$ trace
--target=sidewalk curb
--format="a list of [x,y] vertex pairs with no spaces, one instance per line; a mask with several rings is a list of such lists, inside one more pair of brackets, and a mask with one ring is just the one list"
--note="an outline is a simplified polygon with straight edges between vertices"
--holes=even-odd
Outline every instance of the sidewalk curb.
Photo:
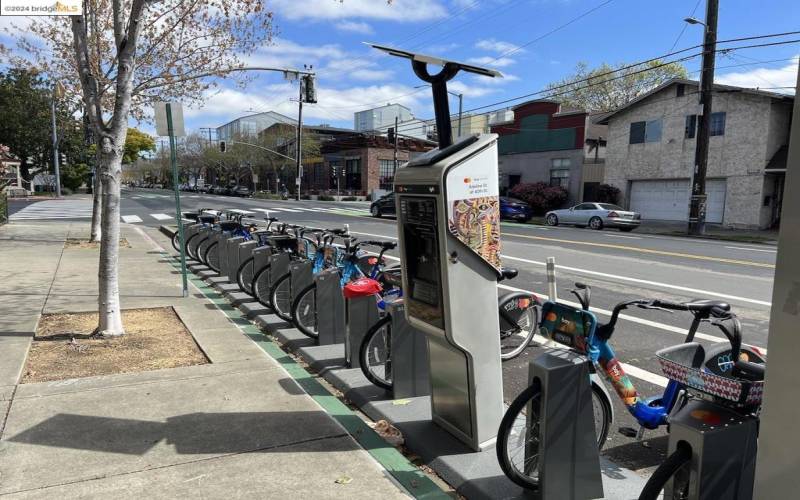
[[[192,274],[188,277],[190,282],[249,338],[254,342],[267,354],[280,364],[286,371],[329,415],[343,427],[354,440],[378,462],[393,479],[415,498],[428,499],[450,498],[445,492],[396,449],[385,441],[337,397],[329,392],[315,377],[300,365],[262,332],[260,328],[246,319],[246,315],[231,306],[222,293],[214,289],[198,277]],[[167,252],[161,253],[176,270],[180,266],[179,261]],[[170,237],[172,233],[160,230]]]

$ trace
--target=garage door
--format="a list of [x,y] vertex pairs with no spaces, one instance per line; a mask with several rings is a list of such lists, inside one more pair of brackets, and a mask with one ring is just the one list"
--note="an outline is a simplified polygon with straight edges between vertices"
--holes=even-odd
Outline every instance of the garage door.
[[[642,219],[684,221],[688,220],[688,206],[690,195],[689,180],[656,180],[654,181],[634,181],[631,186],[630,203],[630,209],[642,213]],[[707,214],[706,221],[714,223],[721,223],[724,211],[726,184],[725,179],[711,179],[706,182],[707,202]]]

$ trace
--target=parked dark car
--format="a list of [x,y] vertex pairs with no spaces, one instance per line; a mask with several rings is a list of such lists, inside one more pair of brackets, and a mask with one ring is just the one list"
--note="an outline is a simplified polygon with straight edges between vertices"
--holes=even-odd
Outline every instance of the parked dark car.
[[521,222],[527,222],[533,215],[533,209],[526,202],[513,198],[501,196],[500,199],[500,211],[501,219],[509,219]]
[[244,186],[240,186],[238,187],[237,187],[233,190],[232,195],[242,197],[250,197],[252,193],[251,192],[251,191],[248,187]]
[[381,217],[384,215],[396,215],[395,198],[395,193],[391,192],[372,202],[370,206],[370,212],[373,217]]

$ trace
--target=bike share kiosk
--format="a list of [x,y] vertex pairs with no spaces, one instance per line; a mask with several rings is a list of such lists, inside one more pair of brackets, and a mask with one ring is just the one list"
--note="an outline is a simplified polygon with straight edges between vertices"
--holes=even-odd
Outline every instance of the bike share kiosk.
[[[497,136],[493,134],[472,135],[453,144],[446,85],[460,70],[493,77],[502,75],[496,71],[385,47],[372,45],[390,54],[410,59],[416,75],[432,85],[439,147],[413,160],[395,173],[395,184],[405,309],[409,323],[425,333],[428,341],[432,416],[434,421],[476,451],[493,445],[504,409],[502,394],[502,375],[498,329],[497,280],[501,276],[500,262]],[[427,64],[442,65],[443,69],[436,75],[428,74]]]

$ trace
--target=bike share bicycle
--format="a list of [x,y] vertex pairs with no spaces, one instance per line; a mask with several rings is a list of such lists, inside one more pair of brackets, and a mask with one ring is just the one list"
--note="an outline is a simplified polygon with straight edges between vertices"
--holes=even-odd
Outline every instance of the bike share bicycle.
[[[500,336],[501,360],[506,361],[513,359],[520,355],[531,343],[538,323],[540,300],[533,294],[519,291],[498,296],[499,332]],[[366,378],[375,385],[386,390],[392,390],[391,367],[391,325],[392,319],[390,313],[386,313],[367,332],[359,350],[360,367]],[[512,268],[503,268],[498,281],[517,277],[518,271]],[[398,275],[392,284],[401,288],[401,279]]]
[[[619,429],[624,435],[641,437],[644,429],[654,429],[668,424],[670,413],[679,408],[684,385],[671,380],[662,395],[648,398],[641,397],[624,371],[609,343],[621,312],[630,306],[648,309],[689,311],[693,314],[693,320],[687,333],[686,344],[692,343],[699,325],[721,311],[728,312],[731,306],[723,302],[710,300],[697,300],[680,304],[659,300],[631,300],[616,305],[608,323],[598,326],[596,317],[589,311],[591,288],[578,282],[573,292],[582,304],[580,309],[559,303],[547,302],[542,309],[542,334],[553,341],[563,345],[576,354],[591,357],[593,367],[590,379],[595,430],[598,449],[604,445],[613,417],[610,396],[597,373],[602,374],[640,426],[639,432],[632,429]],[[539,437],[534,429],[540,417],[539,407],[542,395],[542,386],[534,383],[515,398],[503,418],[498,433],[498,459],[503,470],[509,478],[523,487],[536,488],[538,484],[537,471],[538,459],[535,451],[539,445]]]
[[[698,343],[692,342],[660,350],[656,353],[663,372],[671,381],[684,387],[683,402],[678,410],[670,416],[669,456],[653,473],[640,494],[639,500],[656,500],[663,491],[665,500],[689,499],[708,500],[747,500],[752,498],[759,422],[758,416],[762,399],[766,358],[757,349],[742,345],[740,320],[731,312],[714,308],[712,323],[722,331],[729,343],[706,348]],[[661,304],[670,309],[684,310],[686,304]]]

